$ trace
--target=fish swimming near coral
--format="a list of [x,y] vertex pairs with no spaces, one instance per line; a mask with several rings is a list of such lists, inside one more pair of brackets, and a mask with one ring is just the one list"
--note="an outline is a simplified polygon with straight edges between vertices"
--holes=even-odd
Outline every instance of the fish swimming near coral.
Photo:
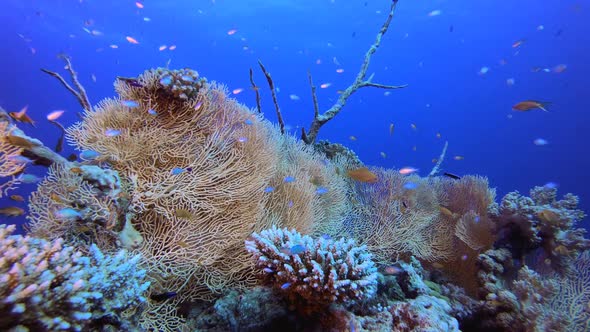
[[443,175],[452,179],[459,180],[461,177],[458,175],[452,173],[446,172],[444,172]]
[[165,292],[163,293],[150,295],[150,299],[157,302],[161,302],[176,296],[178,294],[175,292]]
[[516,104],[512,107],[513,110],[518,111],[524,112],[536,109],[540,109],[546,112],[548,112],[549,111],[545,108],[551,103],[547,102],[543,102],[531,100],[525,100],[527,101],[523,101]]
[[346,173],[350,176],[349,177],[356,181],[362,182],[373,183],[377,182],[378,176],[365,167],[362,167],[354,170],[350,170]]
[[9,217],[15,217],[23,215],[25,212],[22,208],[16,207],[10,206],[12,207],[0,208],[0,214]]
[[28,109],[28,105],[24,107],[18,112],[10,112],[9,115],[12,118],[16,121],[31,124],[34,128],[35,126],[34,122],[35,123],[26,113]]
[[59,137],[54,150],[59,153],[60,152],[63,150],[63,146],[65,135],[65,128],[59,122],[55,121],[48,121],[52,124],[58,127],[61,131],[61,133]]
[[10,198],[11,199],[18,202],[23,202],[25,201],[24,197],[20,195],[14,194],[15,195],[11,195]]

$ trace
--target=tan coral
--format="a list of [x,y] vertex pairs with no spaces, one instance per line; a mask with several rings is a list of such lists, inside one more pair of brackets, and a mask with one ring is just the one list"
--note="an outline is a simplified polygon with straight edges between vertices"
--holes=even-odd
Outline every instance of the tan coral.
[[9,139],[11,132],[14,127],[7,121],[0,119],[0,177],[7,177],[11,176],[12,178],[0,185],[0,199],[9,190],[14,188],[20,181],[14,176],[24,170],[25,165],[16,161],[14,158],[20,156],[24,148],[15,145],[10,142]]
[[[375,260],[385,264],[397,259],[414,255],[419,258],[431,261],[449,258],[453,251],[451,245],[443,235],[449,234],[450,230],[446,225],[439,223],[438,216],[439,212],[437,197],[427,181],[416,176],[410,177],[404,177],[394,170],[375,169],[371,170],[377,174],[378,179],[377,183],[354,183],[356,194],[353,199],[354,211],[349,220],[345,223],[343,233],[354,237],[362,244],[366,244],[371,252],[375,254]],[[418,186],[410,191],[403,186],[410,182]]]
[[[141,88],[119,80],[115,86],[120,98],[106,100],[84,115],[84,120],[68,130],[67,139],[80,149],[94,150],[100,153],[99,162],[106,162],[132,185],[129,210],[135,214],[129,221],[143,238],[140,249],[151,277],[153,292],[176,291],[178,300],[210,299],[228,287],[254,286],[256,280],[243,243],[250,234],[274,225],[292,227],[303,233],[321,232],[331,224],[338,224],[347,210],[346,199],[347,183],[337,173],[336,167],[303,143],[279,133],[278,129],[260,116],[231,99],[224,87],[200,80],[195,90],[185,85],[182,90],[192,92],[179,99],[161,81],[165,71],[147,71],[138,78]],[[120,135],[109,137],[104,132],[110,128],[120,130]],[[135,101],[138,107],[128,107],[124,101]],[[317,193],[318,185],[329,190],[323,194]],[[297,180],[291,183],[283,181],[288,175]],[[275,191],[264,190],[273,186]]]

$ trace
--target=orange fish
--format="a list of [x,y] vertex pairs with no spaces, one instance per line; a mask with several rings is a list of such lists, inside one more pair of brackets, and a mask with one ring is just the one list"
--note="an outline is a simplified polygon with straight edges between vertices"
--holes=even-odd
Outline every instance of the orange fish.
[[511,45],[513,46],[511,47],[516,48],[522,45],[525,41],[525,39],[520,39],[522,40],[518,40]]
[[347,172],[350,177],[354,180],[362,182],[373,183],[377,182],[377,175],[372,172],[367,168],[366,167],[362,167],[354,170],[350,170]]
[[25,200],[23,196],[14,194],[15,195],[11,195],[10,198],[11,199],[18,202],[24,202]]
[[408,175],[418,171],[418,169],[411,167],[405,167],[399,170],[400,175],[401,174],[404,175]]
[[531,100],[528,100],[517,103],[511,108],[516,111],[529,111],[535,109],[540,109],[546,112],[548,112],[546,108],[550,103],[548,102],[542,102]]
[[130,36],[127,36],[126,39],[129,43],[134,44],[139,44],[139,42],[134,38]]
[[16,207],[8,207],[4,208],[0,208],[0,214],[4,215],[8,217],[14,217],[23,215],[25,212],[22,208]]
[[10,112],[9,115],[12,118],[16,121],[24,123],[28,123],[35,127],[34,122],[26,113],[28,109],[28,105],[24,107],[18,112]]

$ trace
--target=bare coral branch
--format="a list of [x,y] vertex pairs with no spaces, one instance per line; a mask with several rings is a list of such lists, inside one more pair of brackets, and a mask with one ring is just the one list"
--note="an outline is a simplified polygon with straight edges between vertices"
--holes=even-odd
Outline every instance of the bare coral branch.
[[444,160],[448,146],[448,141],[445,141],[445,143],[442,151],[441,154],[438,159],[436,164],[428,175],[428,177],[431,177],[436,175],[440,172],[440,168]]
[[73,68],[69,57],[63,53],[59,57],[66,62],[66,68],[70,74],[73,83],[76,89],[69,85],[61,75],[55,72],[45,69],[41,68],[41,72],[42,71],[59,80],[65,88],[73,94],[77,99],[80,104],[85,110],[89,111],[93,110],[85,90],[79,81],[76,73]]
[[[373,83],[372,80],[373,74],[366,81],[365,78],[370,62],[371,57],[380,45],[382,37],[388,29],[394,15],[394,12],[397,4],[397,0],[392,1],[388,16],[377,35],[376,40],[371,46],[365,55],[363,63],[353,83],[343,91],[338,100],[332,107],[322,114],[316,112],[309,130],[306,132],[302,129],[302,140],[309,144],[315,143],[319,130],[322,126],[336,116],[342,109],[346,103],[349,97],[359,89],[365,87],[374,87],[386,89],[397,89],[404,88],[408,85],[398,85],[398,86]],[[314,88],[310,78],[310,85],[312,85],[312,94],[314,94]]]
[[276,111],[280,129],[282,135],[283,133],[284,135],[284,123],[276,95],[276,93],[273,81],[270,74],[266,69],[260,60],[258,60],[258,63],[261,69],[265,75],[267,79],[271,92]]
[[253,79],[253,71],[251,67],[249,71],[249,76],[252,87],[253,90],[255,91],[257,108],[258,113],[261,113],[261,101],[260,103],[261,98],[260,97],[259,88],[255,83]]

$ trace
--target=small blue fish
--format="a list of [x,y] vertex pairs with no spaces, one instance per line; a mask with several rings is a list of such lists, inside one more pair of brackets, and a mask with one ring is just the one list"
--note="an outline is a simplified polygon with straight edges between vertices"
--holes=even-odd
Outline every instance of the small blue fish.
[[247,125],[253,125],[253,121],[249,119],[247,119],[243,122]]
[[316,194],[321,195],[328,193],[330,191],[327,188],[323,187],[317,187],[316,192]]
[[281,285],[281,289],[286,289],[290,287],[291,285],[291,283],[287,282],[288,283],[283,283],[285,284]]
[[201,101],[197,103],[194,108],[195,110],[199,110],[201,107],[203,103]]
[[294,203],[291,199],[288,203],[288,207],[290,208],[293,207]]
[[264,272],[269,273],[274,273],[274,270],[271,269],[267,267],[263,269]]
[[554,182],[550,182],[546,183],[543,187],[544,187],[548,189],[554,189],[558,187],[558,184]]
[[39,182],[42,179],[32,174],[25,174],[23,173],[16,179],[22,183],[26,184],[30,184]]
[[330,240],[332,239],[330,235],[328,234],[322,234],[321,237],[326,240]]
[[170,76],[166,76],[162,78],[161,78],[159,82],[160,82],[161,85],[166,86],[170,85],[172,82],[172,78]]
[[286,176],[283,181],[286,183],[290,183],[295,181],[295,178],[291,176]]
[[418,186],[417,184],[412,182],[407,182],[409,183],[404,184],[403,188],[409,190],[413,190],[417,188]]
[[81,213],[79,211],[72,208],[62,208],[64,209],[57,210],[54,214],[56,218],[61,219],[77,219],[82,217]]
[[105,136],[110,137],[115,137],[120,135],[121,134],[121,130],[113,129],[108,129],[106,130],[105,131]]
[[193,77],[187,75],[183,75],[182,77],[181,75],[181,79],[188,82],[192,82],[194,81]]
[[100,156],[100,153],[97,152],[92,150],[84,150],[80,153],[79,157],[83,160],[93,160]]
[[238,142],[243,143],[247,142],[248,140],[248,138],[246,137],[239,137],[238,140]]
[[306,251],[306,247],[298,244],[299,245],[295,245],[290,248],[290,251],[292,255],[296,255],[300,253],[302,253]]
[[479,223],[481,219],[480,220],[480,216],[475,216],[474,221],[475,223]]
[[138,107],[139,105],[136,101],[130,100],[124,100],[123,102],[122,100],[122,104],[127,107],[134,108]]
[[266,187],[264,190],[265,193],[269,193],[274,191],[275,189],[274,187],[268,186],[270,187]]
[[156,116],[157,114],[157,112],[155,110],[151,109],[150,109],[146,112],[149,112],[147,113],[153,116]]
[[177,167],[175,167],[171,170],[171,174],[174,175],[178,175],[184,172],[185,170],[185,169]]

